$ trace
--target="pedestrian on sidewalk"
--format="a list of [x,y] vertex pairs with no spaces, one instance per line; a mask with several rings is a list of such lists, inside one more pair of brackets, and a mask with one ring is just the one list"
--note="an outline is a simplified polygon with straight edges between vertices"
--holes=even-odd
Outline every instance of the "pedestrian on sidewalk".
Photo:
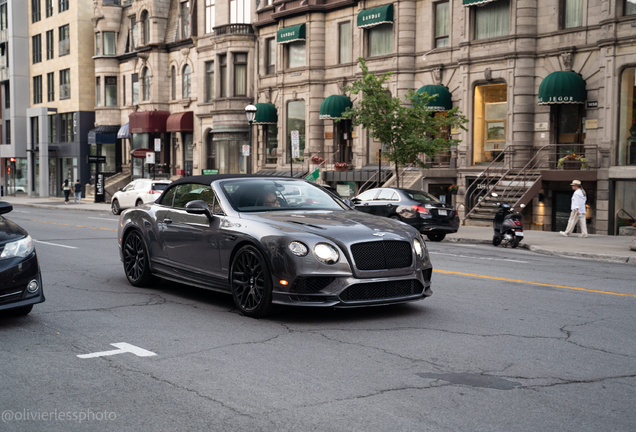
[[74,186],[74,203],[77,204],[78,202],[81,203],[81,195],[82,187],[78,178]]
[[572,180],[571,186],[574,191],[571,201],[571,213],[566,230],[564,231],[560,231],[560,234],[567,237],[573,232],[578,221],[580,227],[581,233],[578,237],[588,237],[586,222],[586,194],[579,180]]
[[65,204],[69,204],[69,198],[71,190],[71,184],[69,179],[65,179],[62,186],[62,189],[64,193],[65,200]]

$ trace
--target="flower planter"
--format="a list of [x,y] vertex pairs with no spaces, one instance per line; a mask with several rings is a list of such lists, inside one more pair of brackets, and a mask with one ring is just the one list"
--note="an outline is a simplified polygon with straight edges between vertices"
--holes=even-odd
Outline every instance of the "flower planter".
[[451,189],[450,194],[455,195],[457,195],[458,191],[459,190],[452,190]]
[[347,171],[350,169],[347,167],[334,167],[334,170],[337,171]]
[[575,160],[573,161],[564,161],[563,164],[563,169],[566,170],[580,170],[582,166],[582,162],[580,161]]

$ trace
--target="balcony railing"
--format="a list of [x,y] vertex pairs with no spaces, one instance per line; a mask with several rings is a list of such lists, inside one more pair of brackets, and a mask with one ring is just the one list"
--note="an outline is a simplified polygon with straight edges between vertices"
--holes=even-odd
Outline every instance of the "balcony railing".
[[60,40],[59,43],[59,51],[58,56],[61,56],[66,55],[70,53],[70,39],[66,39],[64,40]]
[[133,0],[102,0],[102,5],[107,6],[113,6],[111,5],[119,6],[123,6],[123,7],[131,5]]
[[254,34],[254,30],[251,24],[228,24],[226,25],[218,26],[213,29],[216,36],[224,35],[241,34]]
[[59,94],[59,98],[60,100],[65,99],[70,99],[71,95],[71,84],[62,84],[60,85]]

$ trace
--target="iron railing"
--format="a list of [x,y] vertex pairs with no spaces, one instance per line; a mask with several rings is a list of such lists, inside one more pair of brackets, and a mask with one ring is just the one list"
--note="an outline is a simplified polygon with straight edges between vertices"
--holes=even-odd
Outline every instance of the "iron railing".
[[225,24],[227,25],[218,26],[213,28],[214,34],[217,36],[223,35],[240,34],[254,34],[254,27],[250,24]]

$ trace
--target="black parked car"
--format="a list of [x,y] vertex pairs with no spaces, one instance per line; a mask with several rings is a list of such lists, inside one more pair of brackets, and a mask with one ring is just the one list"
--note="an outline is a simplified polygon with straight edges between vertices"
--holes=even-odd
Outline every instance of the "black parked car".
[[[0,216],[0,311],[7,310],[8,314],[16,316],[26,315],[31,312],[33,305],[45,301],[42,289],[42,283],[38,261],[32,239],[25,230],[10,220]],[[13,208],[11,204],[4,202],[0,202],[0,215],[11,212]]]
[[232,294],[237,307],[243,314],[254,317],[266,315],[273,304],[326,307],[353,307],[399,303],[423,299],[432,294],[430,284],[432,269],[425,243],[418,232],[410,226],[387,219],[376,218],[351,209],[344,202],[315,184],[300,179],[233,175],[206,175],[182,178],[173,182],[154,203],[125,211],[121,216],[118,233],[121,258],[128,281],[135,286],[147,286],[156,277]]
[[387,217],[404,222],[414,227],[427,236],[429,240],[438,242],[443,240],[447,233],[456,233],[459,228],[459,219],[453,206],[442,202],[432,195],[422,191],[396,188],[376,188],[364,192],[352,200],[356,209],[374,215]]

